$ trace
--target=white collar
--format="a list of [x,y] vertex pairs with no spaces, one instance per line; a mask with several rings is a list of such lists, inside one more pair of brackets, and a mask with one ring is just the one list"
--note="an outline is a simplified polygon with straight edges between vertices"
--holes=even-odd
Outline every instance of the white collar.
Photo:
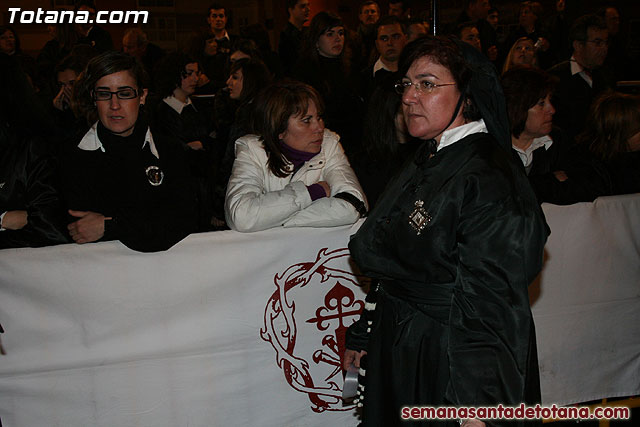
[[[223,36],[219,38],[216,38],[216,40],[221,40],[225,39],[230,40],[229,34],[228,33],[225,28],[225,32]],[[214,36],[215,38],[215,35]]]
[[382,69],[387,71],[392,72],[392,71],[387,68],[387,67],[383,62],[381,58],[378,58],[378,59],[374,65],[373,68],[373,76],[375,77],[376,72]]
[[516,151],[524,166],[526,168],[530,166],[533,160],[533,152],[540,147],[544,146],[546,151],[552,145],[553,141],[549,135],[546,135],[538,138],[534,138],[532,142],[529,147],[525,150],[512,145],[512,148]]
[[[181,114],[184,108],[189,105],[192,105],[191,98],[187,96],[187,100],[186,103],[184,103],[178,99],[173,95],[171,95],[164,98],[163,101],[179,114]],[[195,109],[195,105],[193,108]]]
[[[98,122],[96,122],[83,137],[77,147],[85,151],[95,151],[99,149],[103,152],[107,152],[104,147],[98,136],[97,128]],[[144,149],[148,142],[151,151],[154,156],[159,159],[159,155],[157,151],[156,147],[149,127],[147,130],[144,141],[142,145],[141,149]]]
[[476,133],[488,133],[484,120],[480,119],[445,131],[442,135],[437,150],[438,151],[447,146],[451,145],[469,135]]
[[572,55],[570,59],[570,67],[571,75],[580,74],[580,75],[592,88],[593,82],[593,81],[591,77],[585,72],[584,67],[581,66],[577,61],[573,55]]

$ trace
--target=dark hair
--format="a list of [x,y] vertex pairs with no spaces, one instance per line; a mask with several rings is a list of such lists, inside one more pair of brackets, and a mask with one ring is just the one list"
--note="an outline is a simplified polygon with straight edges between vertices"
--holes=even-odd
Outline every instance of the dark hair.
[[507,71],[502,77],[502,84],[507,106],[508,115],[510,123],[510,130],[513,137],[519,138],[525,127],[529,109],[535,105],[539,100],[544,98],[554,90],[555,84],[555,79],[549,74],[539,69],[531,68],[518,68]]
[[406,28],[404,22],[400,20],[397,16],[389,15],[383,17],[376,22],[375,26],[375,30],[374,34],[375,34],[377,39],[379,29],[383,26],[394,25],[398,24],[401,28],[402,32],[406,35]]
[[0,26],[0,36],[4,34],[5,32],[9,31],[13,34],[15,41],[15,53],[17,54],[21,53],[20,40],[20,39],[16,31],[12,27],[7,25],[2,25],[4,26]]
[[379,13],[380,9],[379,5],[376,1],[372,0],[365,0],[361,2],[358,9],[358,14],[361,14],[364,7],[370,5],[376,5]]
[[498,8],[494,6],[490,8],[488,12],[488,15],[493,13],[496,12],[494,13],[499,13],[499,9],[496,9]]
[[348,75],[350,68],[350,52],[348,49],[347,33],[347,28],[340,17],[333,13],[322,11],[315,15],[312,19],[303,41],[302,45],[301,56],[311,63],[318,63],[319,59],[318,51],[316,46],[320,36],[332,28],[337,27],[343,27],[345,31],[345,42],[343,50],[340,56],[344,69],[345,75]]
[[210,15],[211,11],[214,10],[220,10],[220,9],[224,10],[225,15],[226,17],[227,13],[226,9],[223,4],[217,3],[211,3],[208,9],[208,15]]
[[588,29],[592,28],[604,30],[608,28],[603,18],[597,15],[593,14],[589,14],[579,17],[573,24],[569,32],[569,38],[570,42],[576,41],[580,41],[585,42],[588,38]]
[[183,74],[188,64],[197,63],[199,62],[192,57],[184,53],[178,52],[174,52],[169,54],[161,60],[156,69],[155,75],[155,79],[157,95],[162,98],[172,95],[174,90],[182,85]]
[[429,57],[436,63],[441,65],[449,70],[455,80],[457,88],[463,97],[463,115],[466,121],[474,121],[481,118],[480,112],[473,101],[473,97],[469,89],[469,85],[472,75],[472,71],[468,63],[464,58],[460,48],[452,38],[447,36],[432,36],[428,35],[417,39],[407,44],[400,55],[398,63],[398,73],[399,77],[405,76],[412,64],[417,60],[423,57]]
[[402,3],[403,12],[405,11],[411,7],[411,1],[409,0],[389,0],[389,4],[393,4]]
[[97,110],[93,98],[93,91],[97,82],[103,77],[109,75],[122,71],[129,71],[134,78],[138,87],[140,93],[142,89],[149,87],[147,86],[147,76],[143,66],[137,59],[121,52],[113,51],[107,51],[97,56],[90,60],[85,69],[76,81],[73,94],[72,106],[77,117],[85,117],[88,124],[93,124],[97,119]]
[[601,160],[607,162],[617,157],[621,153],[630,151],[628,140],[634,135],[640,131],[640,97],[636,95],[623,94],[618,92],[609,92],[602,95],[592,104],[585,129],[577,138],[578,143],[587,144],[589,151]]
[[243,78],[242,85],[242,90],[238,101],[245,102],[253,99],[257,95],[259,91],[265,88],[271,81],[271,75],[264,63],[258,59],[252,58],[243,58],[233,63],[230,70],[230,75],[240,70],[242,73]]
[[324,107],[320,96],[317,91],[308,85],[294,80],[284,79],[265,88],[255,99],[252,126],[253,132],[259,135],[268,156],[268,168],[275,175],[279,177],[286,177],[292,173],[287,167],[287,162],[280,147],[280,139],[279,135],[286,131],[290,117],[295,117],[305,114],[312,101],[321,115]]
[[231,54],[237,51],[242,52],[248,55],[252,58],[256,58],[261,59],[261,55],[258,49],[258,47],[255,41],[247,38],[241,38],[235,42],[230,50]]
[[363,132],[362,137],[364,150],[370,157],[378,159],[383,159],[395,156],[398,152],[398,141],[395,122],[396,116],[400,109],[402,104],[400,96],[395,92],[394,85],[397,76],[391,75],[383,80],[381,84],[377,86],[370,97],[363,124]]
[[462,31],[467,28],[474,28],[478,29],[478,26],[476,22],[471,21],[467,21],[459,24],[456,26],[456,30],[455,34],[458,38],[462,39]]
[[288,10],[294,8],[297,4],[299,0],[285,0],[285,8],[287,11],[288,13]]

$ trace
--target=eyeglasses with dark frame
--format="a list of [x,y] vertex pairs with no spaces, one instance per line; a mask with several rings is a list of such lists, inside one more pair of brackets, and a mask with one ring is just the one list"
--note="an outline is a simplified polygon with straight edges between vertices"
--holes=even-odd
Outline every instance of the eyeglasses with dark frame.
[[123,88],[116,91],[110,91],[102,89],[94,90],[93,93],[93,97],[94,101],[110,101],[112,97],[115,93],[118,99],[122,100],[133,99],[138,97],[139,91],[135,89],[131,88]]
[[456,83],[450,83],[436,84],[431,82],[427,80],[425,80],[415,83],[408,81],[401,81],[397,82],[394,86],[396,92],[400,95],[404,95],[409,88],[413,86],[419,94],[430,94],[437,88],[445,86],[449,86],[456,85]]

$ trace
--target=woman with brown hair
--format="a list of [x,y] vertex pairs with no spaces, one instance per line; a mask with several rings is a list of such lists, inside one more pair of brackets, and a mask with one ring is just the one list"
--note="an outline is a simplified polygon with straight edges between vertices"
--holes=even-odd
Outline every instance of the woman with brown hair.
[[323,103],[318,93],[311,87],[302,83],[286,80],[267,87],[256,99],[254,104],[253,133],[236,140],[235,150],[236,156],[226,193],[225,212],[227,223],[232,229],[245,232],[257,231],[280,226],[289,227],[301,226],[316,227],[325,227],[351,224],[366,213],[365,196],[339,142],[339,136],[325,128],[322,116]]
[[594,160],[602,164],[608,173],[608,180],[602,190],[601,194],[593,194],[597,196],[635,193],[640,192],[640,97],[616,92],[610,92],[600,97],[592,106],[585,130],[576,138],[579,146],[587,148]]

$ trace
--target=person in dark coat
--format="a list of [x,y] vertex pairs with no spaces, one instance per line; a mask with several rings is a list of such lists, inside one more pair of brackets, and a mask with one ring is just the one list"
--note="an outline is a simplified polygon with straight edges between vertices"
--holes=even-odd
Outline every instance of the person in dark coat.
[[96,23],[97,11],[95,4],[92,0],[81,0],[75,4],[74,10],[77,11],[88,13],[89,22],[80,24],[76,24],[77,30],[81,38],[79,43],[91,45],[99,54],[113,49],[113,42],[110,33]]
[[[393,180],[348,245],[352,256],[362,273],[376,281],[362,317],[348,329],[343,366],[358,365],[363,375],[363,426],[404,426],[401,409],[406,406],[514,406],[541,401],[534,325],[527,288],[541,270],[548,229],[542,212],[521,168],[511,154],[509,127],[504,100],[493,65],[479,51],[461,42],[429,36],[407,44],[399,62],[403,111],[410,135],[425,140],[413,158]],[[458,426],[458,420],[422,420],[421,425]],[[482,421],[473,418],[462,420],[464,427],[486,426]]]
[[553,181],[560,182],[566,180],[564,169],[567,153],[571,144],[567,142],[561,130],[553,127],[553,118],[555,110],[551,102],[552,93],[555,88],[555,81],[547,72],[534,68],[516,68],[505,73],[501,78],[510,120],[512,148],[522,163],[540,203],[550,201],[544,197],[552,192],[549,187],[554,185]]
[[219,166],[224,147],[218,147],[214,138],[213,112],[204,102],[194,106],[191,96],[195,91],[201,72],[197,61],[183,53],[171,53],[161,61],[157,69],[157,93],[161,99],[154,111],[153,123],[156,130],[178,142],[188,158],[189,166],[198,188],[198,231],[211,231],[211,221],[213,214],[213,184],[215,173]]
[[286,25],[280,35],[278,46],[278,52],[284,71],[289,76],[298,59],[302,42],[302,37],[304,29],[303,25],[309,18],[310,11],[309,0],[286,0],[286,6],[289,17]]
[[327,127],[340,135],[342,144],[348,157],[360,142],[360,128],[363,112],[363,102],[360,96],[360,84],[358,70],[353,69],[351,59],[351,53],[347,46],[345,26],[340,18],[332,13],[320,12],[313,17],[305,38],[302,52],[294,74],[295,78],[314,87],[321,95],[325,103],[324,120]]
[[68,230],[73,241],[80,244],[102,240],[119,240],[129,248],[144,252],[167,250],[195,229],[195,195],[184,153],[179,144],[159,132],[153,132],[140,110],[147,98],[146,76],[142,67],[136,59],[123,53],[110,51],[97,56],[91,60],[82,76],[76,83],[74,93],[74,105],[91,126],[87,132],[79,136],[77,146],[63,157],[64,191],[70,219]]
[[148,38],[145,32],[137,28],[129,28],[124,34],[122,42],[124,53],[134,57],[141,61],[150,80],[151,85],[155,84],[155,70],[158,64],[166,54],[164,50],[159,46],[153,43],[149,42]]
[[550,68],[549,72],[558,78],[559,82],[552,101],[556,109],[556,123],[572,138],[582,131],[592,101],[609,87],[604,74],[600,68],[603,64],[607,55],[608,32],[604,21],[596,15],[585,15],[575,22],[570,31],[570,37],[573,48],[573,53],[570,59]]
[[51,132],[51,126],[44,110],[40,108],[33,88],[15,58],[0,53],[0,91],[5,97],[0,106],[0,249],[16,247],[35,247],[65,243],[69,241],[65,228],[64,213],[57,186],[55,148],[38,132]]

